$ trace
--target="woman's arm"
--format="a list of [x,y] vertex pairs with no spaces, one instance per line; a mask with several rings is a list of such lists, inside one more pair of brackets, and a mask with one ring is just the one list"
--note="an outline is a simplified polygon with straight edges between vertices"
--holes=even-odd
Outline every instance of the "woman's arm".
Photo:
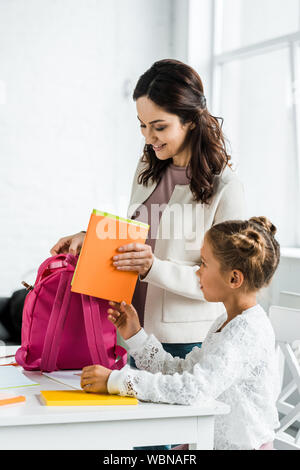
[[[166,260],[162,260],[154,256],[151,268],[145,277],[140,277],[140,281],[144,281],[179,295],[189,298],[201,300],[205,301],[202,291],[200,290],[198,278],[195,273],[199,269],[199,265],[189,266]],[[200,246],[199,248],[199,254],[200,252]]]
[[[144,281],[179,295],[190,298],[205,300],[199,286],[195,272],[199,269],[199,265],[192,266],[188,266],[167,260],[162,260],[154,256],[151,268],[144,277],[140,277],[141,281]],[[213,220],[213,224],[221,223],[226,220],[243,219],[245,216],[245,199],[243,185],[239,180],[235,178],[222,187],[218,204],[216,208]]]
[[86,233],[85,231],[82,231],[76,234],[64,237],[58,240],[58,242],[51,248],[50,252],[52,256],[59,255],[57,254],[64,253],[70,253],[74,255],[79,254],[82,247],[83,243]]

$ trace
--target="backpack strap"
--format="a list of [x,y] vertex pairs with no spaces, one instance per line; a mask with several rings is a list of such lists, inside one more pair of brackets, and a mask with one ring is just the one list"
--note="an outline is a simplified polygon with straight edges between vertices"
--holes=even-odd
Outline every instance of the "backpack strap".
[[84,320],[88,345],[92,360],[93,364],[100,364],[105,367],[109,368],[109,361],[103,338],[104,338],[101,318],[101,314],[98,301],[94,297],[83,294],[81,294],[82,303]]
[[114,353],[116,360],[119,355],[120,359],[112,366],[110,366],[106,348],[103,339],[103,332],[100,309],[98,301],[94,297],[82,294],[82,301],[87,339],[92,360],[94,364],[100,364],[111,369],[120,369],[126,365],[127,361],[127,350],[116,344]]
[[41,363],[40,367],[42,371],[46,371],[50,372],[56,369],[57,358],[59,353],[60,344],[65,321],[69,308],[71,294],[70,285],[73,274],[73,271],[66,271],[61,273],[58,287],[52,309],[50,318],[46,332],[43,349],[41,357]]

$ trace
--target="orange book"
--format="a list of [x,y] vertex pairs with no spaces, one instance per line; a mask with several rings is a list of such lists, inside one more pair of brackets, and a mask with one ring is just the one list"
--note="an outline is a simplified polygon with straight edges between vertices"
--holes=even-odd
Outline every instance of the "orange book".
[[86,235],[79,257],[72,281],[71,286],[71,291],[96,297],[119,302],[123,300],[129,304],[131,303],[138,276],[138,272],[128,271],[119,271],[113,264],[113,256],[121,253],[117,251],[120,246],[132,243],[145,243],[149,229],[149,225],[130,219],[126,219],[107,213],[93,210],[90,219]]

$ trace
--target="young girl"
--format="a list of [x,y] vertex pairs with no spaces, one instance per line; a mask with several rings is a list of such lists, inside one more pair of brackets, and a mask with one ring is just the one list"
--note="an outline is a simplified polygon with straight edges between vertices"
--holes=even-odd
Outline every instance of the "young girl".
[[275,404],[278,390],[278,376],[273,329],[265,312],[256,299],[257,291],[269,283],[278,265],[280,254],[279,244],[274,237],[276,230],[273,224],[264,217],[254,217],[247,221],[228,221],[215,225],[206,233],[201,251],[200,269],[196,273],[199,279],[199,286],[207,301],[224,303],[226,311],[213,323],[200,349],[196,347],[183,359],[173,357],[163,349],[159,341],[152,335],[148,336],[140,326],[137,313],[131,305],[110,303],[115,308],[108,310],[110,319],[116,326],[126,342],[139,370],[126,367],[119,371],[111,371],[99,365],[90,366],[83,369],[81,385],[85,391],[129,395],[147,401],[186,405],[211,399],[217,399],[231,406],[230,414],[216,417],[215,428],[215,449],[250,449],[271,448],[275,429],[280,425]]

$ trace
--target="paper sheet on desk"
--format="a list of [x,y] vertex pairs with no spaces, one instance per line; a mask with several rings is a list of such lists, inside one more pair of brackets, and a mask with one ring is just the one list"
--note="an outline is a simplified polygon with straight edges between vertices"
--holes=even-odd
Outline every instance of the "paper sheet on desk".
[[23,374],[22,369],[18,369],[16,366],[0,366],[0,389],[4,389],[22,387],[28,386],[39,385],[39,384],[34,382],[27,377]]
[[1,340],[0,343],[0,365],[7,364],[11,364],[15,363],[15,354],[17,350],[20,346],[16,345],[11,346],[13,345],[8,346],[5,344],[1,344]]
[[60,383],[67,385],[72,388],[76,389],[81,390],[80,381],[81,377],[81,370],[64,370],[62,371],[57,371],[49,373],[47,372],[43,372],[43,376],[44,375]]

